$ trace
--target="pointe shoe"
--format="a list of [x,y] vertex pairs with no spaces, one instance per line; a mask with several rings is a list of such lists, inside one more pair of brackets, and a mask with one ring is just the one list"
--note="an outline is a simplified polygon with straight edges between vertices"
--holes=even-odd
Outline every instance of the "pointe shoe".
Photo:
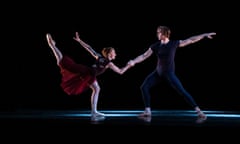
[[106,115],[103,113],[97,112],[93,112],[90,114],[94,117],[101,117],[102,115],[102,117]]
[[105,120],[105,117],[103,116],[92,116],[91,119],[92,122],[97,122]]
[[151,117],[151,112],[147,112],[145,110],[143,113],[139,114],[139,117]]
[[52,37],[48,32],[46,35],[47,41],[50,47],[54,47],[56,43],[55,42],[52,38]]

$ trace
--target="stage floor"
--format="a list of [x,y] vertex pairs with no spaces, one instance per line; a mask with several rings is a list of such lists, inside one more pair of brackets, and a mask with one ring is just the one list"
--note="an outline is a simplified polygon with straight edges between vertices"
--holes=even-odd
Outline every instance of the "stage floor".
[[240,111],[204,111],[207,116],[207,120],[203,121],[198,120],[195,112],[190,110],[158,110],[152,111],[152,116],[143,118],[137,115],[143,111],[137,110],[105,110],[99,111],[105,113],[105,117],[91,117],[90,111],[73,110],[64,110],[59,111],[47,110],[20,110],[22,111],[10,112],[1,112],[0,119],[3,125],[8,124],[12,126],[25,125],[29,126],[30,125],[36,126],[38,125],[49,124],[57,126],[65,125],[84,126],[94,126],[98,125],[103,126],[148,126],[153,127],[157,126],[164,127],[220,127],[225,128],[232,127],[236,128],[236,127],[240,128]]

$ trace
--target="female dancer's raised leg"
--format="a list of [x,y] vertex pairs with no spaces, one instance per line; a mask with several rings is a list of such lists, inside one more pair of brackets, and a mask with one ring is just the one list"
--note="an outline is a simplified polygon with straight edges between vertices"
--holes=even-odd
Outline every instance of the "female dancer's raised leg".
[[54,54],[57,61],[57,65],[59,65],[59,62],[62,60],[63,56],[60,50],[56,47],[56,43],[52,38],[52,37],[49,33],[47,34],[46,35],[47,41],[49,46],[52,50]]

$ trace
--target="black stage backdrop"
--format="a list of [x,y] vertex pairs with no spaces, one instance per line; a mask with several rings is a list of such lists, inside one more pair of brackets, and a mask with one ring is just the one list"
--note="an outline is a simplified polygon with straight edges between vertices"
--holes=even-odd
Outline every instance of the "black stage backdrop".
[[[3,85],[7,85],[6,92],[1,95],[1,111],[15,111],[24,109],[51,110],[73,110],[90,109],[90,99],[91,91],[90,89],[78,96],[69,96],[63,92],[60,86],[61,77],[59,69],[56,64],[55,58],[46,41],[46,33],[51,33],[61,51],[72,56],[76,61],[90,66],[94,60],[89,53],[76,42],[73,39],[75,32],[79,32],[82,39],[88,43],[98,52],[104,47],[109,46],[116,47],[117,57],[114,63],[120,67],[124,66],[128,61],[145,52],[150,45],[157,40],[156,35],[156,27],[159,25],[165,25],[170,27],[172,31],[171,39],[184,39],[197,34],[208,32],[216,32],[217,34],[212,40],[206,39],[194,44],[178,50],[176,54],[176,73],[186,90],[190,92],[197,102],[203,109],[210,110],[240,110],[239,99],[239,91],[238,84],[239,80],[238,59],[238,40],[235,36],[239,31],[236,20],[236,12],[231,8],[227,12],[221,7],[201,2],[203,3],[197,3],[192,6],[183,4],[172,3],[168,4],[164,3],[140,4],[117,4],[117,3],[105,5],[102,3],[75,5],[74,4],[56,5],[42,4],[38,8],[38,4],[32,4],[35,6],[20,9],[8,15],[3,27],[7,44],[2,49],[7,49],[7,53],[1,55],[5,58],[2,62],[6,64],[6,75],[1,75],[4,80]],[[101,89],[99,100],[99,109],[115,110],[120,109],[144,109],[143,104],[140,87],[145,77],[155,68],[156,62],[156,56],[152,57],[130,69],[123,75],[119,75],[110,70],[108,70],[98,78]],[[162,84],[152,90],[152,109],[191,109],[182,96],[178,95],[174,90],[167,85]]]

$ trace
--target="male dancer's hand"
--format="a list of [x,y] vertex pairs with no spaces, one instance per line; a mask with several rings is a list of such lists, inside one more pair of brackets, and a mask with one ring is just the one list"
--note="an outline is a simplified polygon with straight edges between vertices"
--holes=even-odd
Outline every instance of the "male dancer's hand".
[[214,32],[210,32],[212,33],[207,33],[206,36],[207,38],[212,39],[213,37],[212,36],[217,34]]

